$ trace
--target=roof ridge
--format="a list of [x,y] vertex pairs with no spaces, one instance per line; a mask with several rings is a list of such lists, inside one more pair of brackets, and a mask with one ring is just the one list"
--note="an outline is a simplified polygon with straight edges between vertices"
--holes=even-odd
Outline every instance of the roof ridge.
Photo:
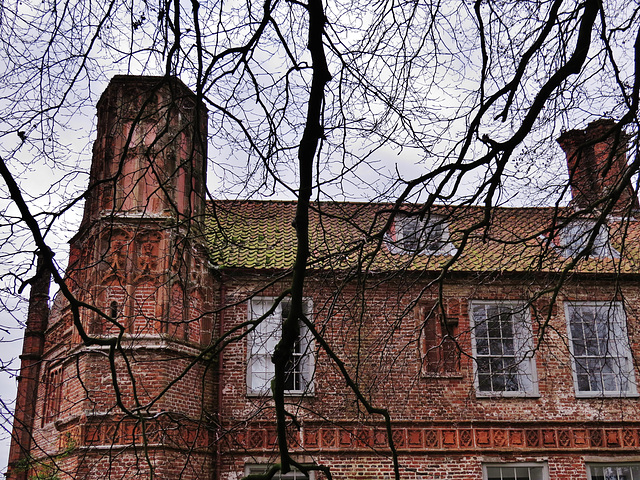
[[[244,203],[269,204],[294,204],[298,201],[294,199],[208,199],[207,204],[220,203],[235,203],[240,204]],[[376,205],[393,207],[396,202],[378,202],[356,201],[347,201],[321,200],[319,201],[311,201],[311,205],[345,205],[372,206]],[[560,211],[573,209],[569,206],[493,206],[492,210],[511,210],[515,211],[530,210],[556,210]],[[484,209],[485,205],[443,204],[434,204],[433,206],[437,208],[455,208],[478,209]],[[406,202],[401,205],[423,205],[423,203],[418,203]]]

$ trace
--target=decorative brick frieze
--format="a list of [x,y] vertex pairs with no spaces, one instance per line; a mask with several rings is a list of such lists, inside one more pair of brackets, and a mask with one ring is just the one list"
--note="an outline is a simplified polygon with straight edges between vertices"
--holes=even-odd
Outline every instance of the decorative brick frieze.
[[555,428],[547,428],[542,430],[542,441],[543,447],[552,448],[557,446],[557,442],[556,439],[557,437]]
[[535,429],[524,429],[526,445],[528,447],[540,447],[540,434],[539,430]]
[[573,433],[573,442],[576,447],[584,447],[588,446],[589,437],[587,430],[583,429],[574,429],[572,433]]
[[457,444],[457,440],[458,434],[457,430],[442,430],[443,447],[447,448],[448,447],[455,447]]
[[326,449],[330,449],[337,448],[337,438],[336,429],[322,429],[320,437],[321,437],[321,443],[322,447]]
[[[415,427],[397,426],[393,428],[394,445],[397,450],[411,452],[452,451],[493,451],[536,452],[569,450],[574,451],[619,451],[640,449],[640,424],[605,425],[601,427],[584,428],[584,424],[563,423],[559,425],[545,425],[541,426],[523,425],[443,426],[433,426]],[[294,450],[327,452],[388,449],[386,430],[382,427],[344,426],[305,426],[301,431],[302,444],[289,443]],[[244,450],[256,451],[263,450],[273,451],[277,443],[275,427],[253,426],[235,435],[233,445]]]
[[[200,450],[207,449],[211,441],[209,432],[196,422],[180,421],[170,421],[167,417],[146,422],[144,426],[139,422],[129,419],[115,421],[111,419],[91,420],[79,427],[75,425],[64,433],[74,432],[74,440],[77,445],[90,447],[101,446],[121,446],[146,445],[151,447],[160,445],[177,449],[194,450]],[[251,448],[264,448],[264,430],[251,430]]]
[[571,447],[571,440],[572,442],[571,432],[568,430],[560,430],[558,433],[558,443],[560,447],[567,448]]
[[266,437],[264,429],[258,429],[254,428],[249,430],[249,434],[247,438],[248,439],[247,446],[248,449],[260,449],[265,448],[265,441]]
[[467,448],[472,447],[473,443],[473,431],[470,429],[460,429],[459,432],[458,436],[459,440],[459,446],[463,448]]
[[341,448],[347,448],[351,447],[352,443],[352,434],[350,431],[344,430],[340,430],[339,433],[339,443]]
[[[317,449],[319,446],[319,429],[315,428],[308,428],[304,430],[303,438],[304,446],[309,449]],[[345,445],[346,446],[350,445],[350,442]]]
[[491,436],[491,430],[487,429],[475,429],[475,436],[476,446],[481,447],[492,447]]
[[603,433],[601,429],[589,429],[589,438],[591,447],[594,447],[599,448],[604,446],[604,442]]
[[396,448],[402,449],[406,448],[406,431],[403,429],[394,429],[392,432],[392,437]]
[[638,433],[639,433],[637,429],[627,428],[622,428],[622,447],[632,447],[638,445]]
[[424,445],[423,438],[424,435],[422,430],[418,429],[410,429],[407,431],[408,443],[407,447],[410,449],[420,448]]
[[509,437],[508,434],[508,430],[504,429],[497,429],[493,431],[493,440],[494,446],[500,448],[509,446],[508,441]]
[[605,438],[606,446],[610,448],[617,448],[621,446],[620,437],[620,432],[618,429],[610,430],[605,428]]
[[377,447],[384,446],[388,444],[388,440],[387,435],[385,430],[381,429],[375,429],[373,432],[373,436],[374,446]]
[[[513,447],[520,448],[524,447],[525,443],[525,435],[523,430],[509,430],[509,444]],[[469,447],[471,446],[469,442],[466,443],[460,442],[460,447]]]

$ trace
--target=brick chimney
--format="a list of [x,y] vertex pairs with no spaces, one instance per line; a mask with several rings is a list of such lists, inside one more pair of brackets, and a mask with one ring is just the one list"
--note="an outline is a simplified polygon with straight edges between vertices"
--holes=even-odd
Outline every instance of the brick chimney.
[[601,119],[590,123],[585,130],[571,130],[561,135],[557,140],[566,154],[569,173],[569,181],[572,193],[572,205],[578,209],[588,208],[616,188],[622,189],[612,212],[622,212],[630,209],[639,209],[638,199],[630,181],[624,181],[624,185],[620,185],[627,168],[626,150],[628,145],[629,136],[623,131],[619,132],[615,130],[616,122],[610,119]]

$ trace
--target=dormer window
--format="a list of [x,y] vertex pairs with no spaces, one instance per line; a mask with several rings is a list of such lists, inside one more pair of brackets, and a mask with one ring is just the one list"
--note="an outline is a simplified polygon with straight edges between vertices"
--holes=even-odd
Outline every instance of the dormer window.
[[600,225],[598,232],[594,235],[594,231],[596,228],[596,222],[588,220],[574,220],[567,224],[559,233],[559,245],[562,250],[563,257],[573,257],[582,253],[586,256],[600,258],[619,258],[618,252],[611,247],[609,240],[609,232],[606,225]]
[[445,217],[433,215],[427,216],[423,218],[417,215],[397,214],[394,224],[394,230],[391,235],[390,250],[393,253],[418,254],[450,254],[454,248],[449,241],[449,234]]

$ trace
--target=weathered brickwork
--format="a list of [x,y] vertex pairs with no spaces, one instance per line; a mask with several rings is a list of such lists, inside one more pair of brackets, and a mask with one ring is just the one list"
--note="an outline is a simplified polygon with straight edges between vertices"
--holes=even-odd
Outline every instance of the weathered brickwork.
[[[563,480],[587,479],[586,462],[607,460],[612,463],[621,462],[624,457],[602,457],[596,458],[578,454],[562,454],[551,456],[521,455],[456,455],[435,453],[427,456],[406,455],[403,459],[403,467],[400,473],[403,479],[414,480],[426,478],[436,480],[462,480],[483,478],[482,465],[518,464],[535,465],[545,468],[552,479]],[[316,456],[300,457],[301,462],[314,461],[332,465],[332,472],[338,478],[365,480],[390,480],[394,478],[393,468],[390,462],[381,461],[378,455],[360,455],[349,452],[330,456],[320,455]],[[244,474],[244,462],[238,461],[222,478],[226,480],[239,480]],[[263,456],[247,457],[247,464],[266,464],[275,461],[275,457]],[[325,479],[324,475],[316,474],[316,479]]]
[[[584,454],[630,461],[635,459],[640,443],[640,406],[636,395],[626,398],[576,398],[563,301],[607,301],[622,293],[599,282],[582,279],[580,285],[565,287],[547,324],[548,300],[540,299],[530,309],[534,337],[541,339],[534,355],[538,394],[529,398],[515,397],[478,397],[475,389],[468,306],[470,300],[526,300],[531,291],[541,287],[531,284],[525,289],[516,281],[503,278],[481,286],[458,280],[450,282],[444,292],[448,312],[457,318],[458,343],[463,351],[459,373],[435,376],[421,369],[419,307],[408,313],[394,327],[394,338],[390,340],[387,318],[398,319],[397,307],[406,303],[402,299],[416,298],[421,284],[413,291],[400,284],[386,283],[379,289],[368,291],[367,310],[358,312],[358,326],[345,314],[335,313],[327,320],[322,314],[323,305],[336,302],[334,296],[319,283],[311,286],[317,321],[323,321],[324,335],[342,358],[349,358],[356,334],[362,336],[359,355],[369,359],[356,370],[352,363],[349,374],[357,375],[372,404],[388,408],[393,420],[393,440],[404,466],[413,459],[426,472],[438,472],[442,475],[427,478],[482,478],[480,466],[472,467],[463,459],[499,456],[498,462],[517,462],[526,451],[547,461],[551,478],[586,478]],[[390,478],[392,470],[383,461],[389,450],[386,430],[379,417],[369,416],[356,407],[355,398],[342,387],[344,380],[321,350],[316,357],[315,390],[311,398],[291,399],[292,406],[299,403],[305,408],[294,410],[301,425],[300,431],[291,431],[290,448],[302,455],[328,458],[338,478],[367,478],[365,474],[345,473],[337,467],[338,457],[351,454],[354,462],[369,451],[382,454],[365,463],[376,478]],[[236,467],[276,451],[276,431],[272,421],[273,405],[260,398],[246,397],[246,350],[240,345],[225,354],[222,364],[224,392],[222,415],[230,428],[225,451],[231,456],[237,456]],[[623,288],[631,344],[638,349],[638,292],[634,285]],[[228,283],[229,303],[246,296],[251,284],[249,278],[237,278],[235,283]],[[228,328],[246,321],[247,307],[241,304],[226,313]],[[459,467],[459,473],[438,463],[438,455],[449,455],[448,463]],[[357,296],[346,288],[344,295],[345,303]],[[277,285],[263,293],[267,296],[278,291],[281,286]],[[244,419],[248,422],[245,429],[232,429]],[[573,462],[570,467],[560,466],[568,457]],[[428,303],[434,298],[423,294],[422,302]],[[402,478],[418,478],[406,471]]]
[[[206,116],[204,109],[180,81],[156,78],[116,77],[98,104],[98,130],[89,192],[79,233],[72,239],[67,281],[76,304],[58,293],[48,311],[42,306],[48,290],[36,288],[26,336],[18,410],[8,478],[18,480],[54,473],[58,478],[111,479],[151,478],[237,480],[256,466],[278,462],[274,402],[249,386],[265,372],[250,368],[253,334],[252,300],[276,298],[289,287],[290,217],[277,224],[273,249],[252,246],[246,235],[270,239],[271,231],[256,231],[252,223],[264,220],[272,206],[280,217],[291,211],[288,202],[238,203],[246,216],[218,236],[205,221]],[[640,404],[635,383],[618,395],[578,395],[569,317],[570,305],[616,302],[624,313],[625,337],[635,358],[640,351],[640,288],[637,281],[637,249],[619,259],[587,259],[559,290],[553,289],[561,268],[552,261],[561,249],[558,238],[550,236],[535,244],[541,256],[529,260],[506,244],[482,257],[484,239],[474,239],[473,254],[437,283],[438,259],[410,258],[386,249],[387,258],[365,273],[351,271],[353,255],[329,256],[333,244],[316,244],[306,286],[308,314],[327,347],[310,333],[311,354],[287,400],[289,446],[296,461],[330,466],[334,478],[342,480],[392,479],[391,442],[399,457],[401,479],[485,479],[489,468],[517,465],[543,473],[544,480],[586,479],[589,464],[640,463]],[[527,388],[496,390],[481,386],[474,307],[497,304],[522,306],[522,364],[528,380]],[[624,167],[620,162],[608,177],[595,181],[576,156],[568,162],[580,175],[571,179],[577,205],[589,198],[584,188],[609,188]],[[577,154],[582,136],[604,131],[607,121],[561,138],[570,157]],[[345,373],[370,405],[387,409],[391,418],[391,440],[380,415],[370,414],[345,381]],[[538,211],[503,211],[496,221],[505,232]],[[223,262],[224,254],[239,246],[246,246],[247,266]],[[224,222],[229,202],[212,202],[208,213],[211,223]],[[599,141],[589,154],[590,163],[605,155],[607,141]],[[638,203],[632,190],[627,189],[619,204]],[[348,242],[343,230],[324,232]],[[478,213],[471,210],[461,216],[465,222]],[[626,374],[640,378],[636,365]],[[327,348],[343,363],[340,367],[328,353]],[[621,152],[614,161],[627,162]],[[335,209],[362,208],[346,204]]]

